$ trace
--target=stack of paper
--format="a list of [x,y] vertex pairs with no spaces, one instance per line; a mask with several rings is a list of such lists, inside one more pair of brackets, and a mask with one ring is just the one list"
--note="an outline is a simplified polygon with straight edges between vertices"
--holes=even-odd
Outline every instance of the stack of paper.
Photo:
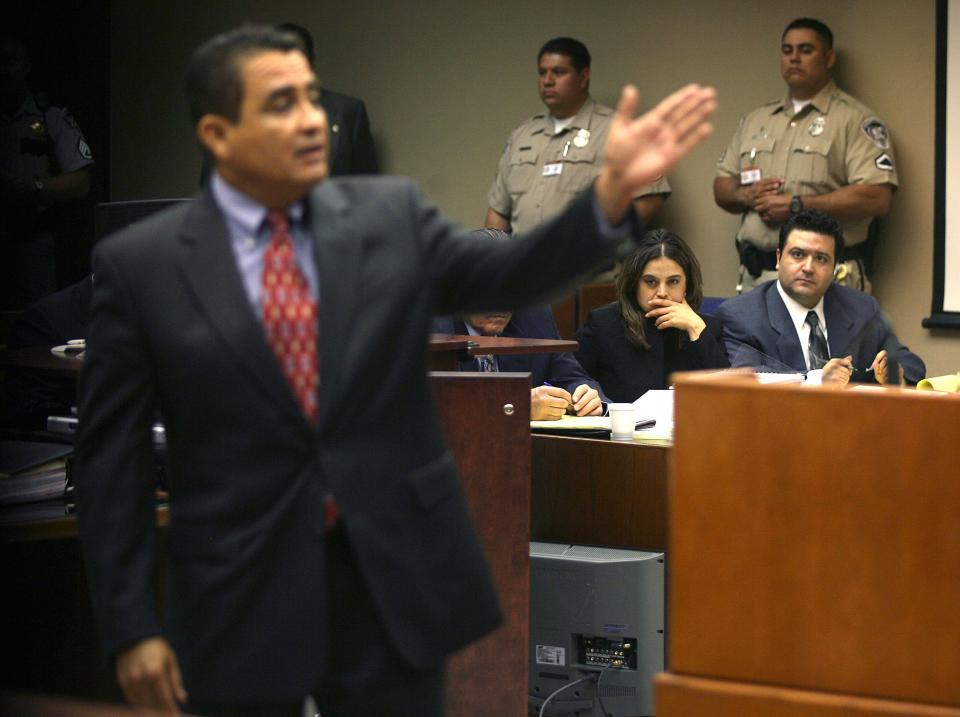
[[674,425],[674,392],[671,388],[662,390],[649,390],[633,402],[636,421],[651,419],[657,421],[653,427],[635,432],[634,440],[640,442],[667,445],[672,444]]
[[66,457],[73,451],[70,445],[24,441],[0,441],[0,506],[44,500],[63,495],[66,478]]
[[[604,416],[589,416],[581,417],[569,415],[564,415],[558,420],[534,420],[530,422],[532,429],[553,433],[568,433],[572,436],[579,435],[586,437],[594,437],[585,435],[591,431],[607,431],[607,438],[611,429],[611,418]],[[672,441],[672,396],[670,396],[669,417],[665,420],[662,428],[660,418],[653,419],[657,422],[651,427],[634,431],[633,440],[638,442],[669,445]],[[637,409],[635,416],[636,422],[645,421],[654,417]],[[663,393],[673,393],[668,391]]]

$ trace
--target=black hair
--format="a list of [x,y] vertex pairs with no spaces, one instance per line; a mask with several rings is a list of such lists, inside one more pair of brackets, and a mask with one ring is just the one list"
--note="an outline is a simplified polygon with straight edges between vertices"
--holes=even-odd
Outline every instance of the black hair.
[[826,24],[816,19],[803,17],[795,19],[787,25],[781,37],[782,42],[789,30],[798,29],[810,29],[814,31],[823,42],[827,50],[832,49],[834,40],[832,31]]
[[297,36],[300,40],[305,54],[311,67],[315,64],[314,44],[311,33],[304,27],[298,24],[291,22],[284,22],[276,25],[276,29],[287,33],[291,33]]
[[834,252],[835,263],[839,261],[845,246],[845,239],[839,222],[828,214],[815,209],[804,209],[790,216],[781,226],[779,232],[779,251],[782,253],[790,234],[795,230],[808,231],[833,238],[835,243]]
[[187,71],[186,90],[191,119],[195,123],[206,114],[216,114],[226,117],[232,122],[238,121],[243,97],[242,62],[250,56],[273,50],[283,52],[299,51],[305,53],[305,49],[296,35],[269,26],[255,25],[246,25],[215,36],[198,47],[190,58]]
[[637,249],[623,260],[616,281],[617,295],[628,341],[638,348],[649,349],[649,344],[645,337],[644,322],[644,311],[640,306],[637,295],[639,282],[648,263],[661,257],[666,257],[676,262],[684,271],[686,282],[686,302],[697,312],[703,304],[703,285],[702,272],[697,258],[681,237],[665,229],[658,229],[646,232],[639,242]]
[[538,63],[544,54],[560,54],[569,57],[572,65],[579,72],[591,66],[591,56],[585,45],[581,42],[575,39],[568,37],[557,37],[546,42],[541,48],[537,56]]

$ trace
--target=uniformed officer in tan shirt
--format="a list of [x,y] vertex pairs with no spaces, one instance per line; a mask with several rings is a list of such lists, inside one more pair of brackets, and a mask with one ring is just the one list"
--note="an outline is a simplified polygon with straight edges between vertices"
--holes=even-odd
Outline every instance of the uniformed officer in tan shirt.
[[[591,60],[587,47],[573,38],[555,38],[544,45],[538,54],[539,94],[548,111],[534,116],[511,134],[500,161],[498,173],[489,192],[486,226],[522,234],[559,213],[576,194],[591,184],[599,172],[602,162],[602,154],[613,110],[594,101],[589,94]],[[656,183],[643,188],[634,201],[635,208],[644,220],[649,220],[661,207],[671,190],[665,178],[660,178]]]
[[898,181],[893,151],[886,126],[868,108],[833,84],[832,71],[835,61],[832,32],[818,20],[800,18],[791,22],[783,32],[780,57],[781,73],[788,87],[787,97],[765,104],[742,118],[739,126],[719,162],[713,189],[716,203],[729,212],[743,214],[737,238],[741,261],[738,292],[775,277],[779,226],[792,214],[805,207],[827,212],[841,222],[849,246],[837,266],[837,281],[869,292],[865,263],[869,260],[868,230],[872,219],[887,214]]

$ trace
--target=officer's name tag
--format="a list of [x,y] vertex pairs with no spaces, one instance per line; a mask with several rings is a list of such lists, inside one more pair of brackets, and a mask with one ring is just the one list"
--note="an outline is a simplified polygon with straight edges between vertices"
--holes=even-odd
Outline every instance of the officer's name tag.
[[740,174],[740,185],[748,185],[758,181],[762,178],[760,167],[750,167],[742,170]]
[[543,170],[542,175],[545,177],[561,175],[563,167],[563,163],[559,162],[549,163],[543,165]]

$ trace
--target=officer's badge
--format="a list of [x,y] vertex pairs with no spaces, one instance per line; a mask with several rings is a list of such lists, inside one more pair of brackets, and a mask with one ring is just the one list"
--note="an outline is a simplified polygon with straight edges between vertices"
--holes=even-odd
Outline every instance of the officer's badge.
[[810,125],[808,130],[810,135],[816,137],[822,134],[825,128],[825,119],[823,116],[819,116],[814,119]]
[[48,140],[49,136],[47,129],[43,122],[38,120],[30,124],[29,127],[34,139],[43,140]]
[[573,143],[576,147],[581,148],[585,147],[588,145],[590,137],[590,131],[581,127],[577,132],[573,140]]
[[883,122],[877,118],[873,117],[866,120],[862,125],[862,129],[869,139],[880,149],[885,150],[889,148],[889,141],[888,132]]
[[875,163],[876,167],[881,170],[890,171],[894,171],[894,164],[892,159],[886,152],[876,158]]

